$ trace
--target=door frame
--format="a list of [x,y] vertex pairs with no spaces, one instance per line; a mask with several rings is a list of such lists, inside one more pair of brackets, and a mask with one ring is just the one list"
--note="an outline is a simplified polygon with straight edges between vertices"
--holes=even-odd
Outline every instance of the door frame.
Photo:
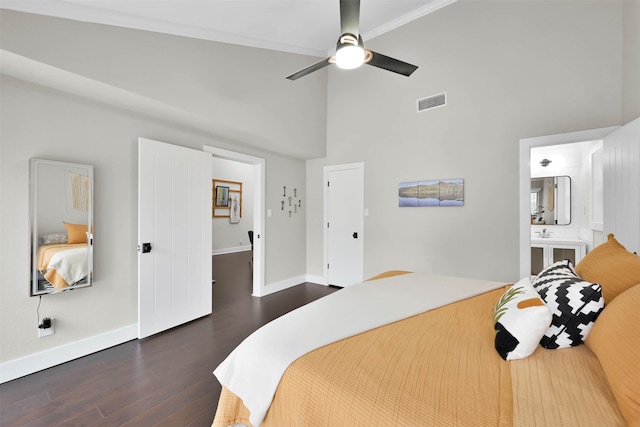
[[[328,186],[326,185],[329,173],[342,170],[353,169],[361,170],[361,171],[364,176],[364,162],[353,163],[327,166],[323,167],[323,248],[323,285],[328,286],[328,267],[329,254],[328,239],[328,231],[327,224],[329,220],[328,199]],[[364,239],[364,212],[362,212],[363,223],[361,239]],[[364,203],[364,178],[363,180],[363,187],[361,190]],[[364,270],[364,245],[363,248],[362,255],[363,267]]]
[[531,148],[538,147],[601,140],[607,135],[621,126],[614,126],[612,127],[600,128],[554,135],[520,139],[519,144],[519,233],[520,255],[520,272],[519,277],[526,277],[530,276],[531,268],[531,253],[530,249],[531,243],[530,198],[530,179],[531,175],[530,160],[530,154]]
[[265,193],[265,159],[258,157],[242,153],[211,146],[203,145],[203,151],[211,153],[213,157],[248,164],[253,166],[253,178],[255,187],[253,204],[254,208],[253,217],[253,229],[254,233],[253,254],[253,285],[252,296],[260,297],[267,294],[265,287],[265,230],[264,226],[265,222],[265,211],[264,207]]

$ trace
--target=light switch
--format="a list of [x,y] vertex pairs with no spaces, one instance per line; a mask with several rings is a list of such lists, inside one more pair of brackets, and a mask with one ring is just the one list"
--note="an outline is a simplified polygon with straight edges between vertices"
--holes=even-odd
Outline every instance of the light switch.
[[272,217],[272,211],[271,209],[267,209],[267,217],[270,217],[268,218]]

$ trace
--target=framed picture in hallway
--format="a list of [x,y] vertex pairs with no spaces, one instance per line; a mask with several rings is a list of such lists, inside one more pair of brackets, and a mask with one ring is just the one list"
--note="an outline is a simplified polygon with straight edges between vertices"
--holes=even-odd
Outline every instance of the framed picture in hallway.
[[[242,217],[242,182],[217,179],[212,179],[212,195],[213,199],[212,208],[212,218],[230,218],[231,223],[238,223],[240,218]],[[234,214],[232,219],[232,209],[235,209]]]
[[230,190],[229,201],[230,219],[230,223],[235,224],[239,223],[242,215],[242,205],[240,192],[236,190]]
[[228,205],[228,197],[229,187],[225,186],[216,186],[215,189],[215,201],[214,205],[217,207],[227,207]]

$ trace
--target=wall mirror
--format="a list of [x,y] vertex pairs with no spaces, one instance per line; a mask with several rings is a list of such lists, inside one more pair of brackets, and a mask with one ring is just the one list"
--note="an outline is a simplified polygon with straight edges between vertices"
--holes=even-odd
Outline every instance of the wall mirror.
[[91,286],[93,277],[93,166],[39,159],[30,159],[30,221],[31,263],[30,295],[34,296],[64,291]]
[[568,176],[554,176],[548,177],[531,178],[531,225],[568,225],[571,221],[571,178]]

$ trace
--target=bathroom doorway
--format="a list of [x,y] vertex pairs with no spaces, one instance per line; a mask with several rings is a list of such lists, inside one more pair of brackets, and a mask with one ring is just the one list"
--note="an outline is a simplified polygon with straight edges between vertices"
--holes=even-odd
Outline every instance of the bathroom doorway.
[[605,136],[617,129],[617,127],[602,128],[547,136],[521,139],[519,150],[519,168],[520,172],[519,185],[519,192],[520,196],[519,205],[520,243],[520,273],[519,277],[525,277],[529,275],[531,271],[531,187],[532,167],[531,165],[532,157],[531,153],[533,148],[549,147],[585,142],[593,142],[603,140]]

